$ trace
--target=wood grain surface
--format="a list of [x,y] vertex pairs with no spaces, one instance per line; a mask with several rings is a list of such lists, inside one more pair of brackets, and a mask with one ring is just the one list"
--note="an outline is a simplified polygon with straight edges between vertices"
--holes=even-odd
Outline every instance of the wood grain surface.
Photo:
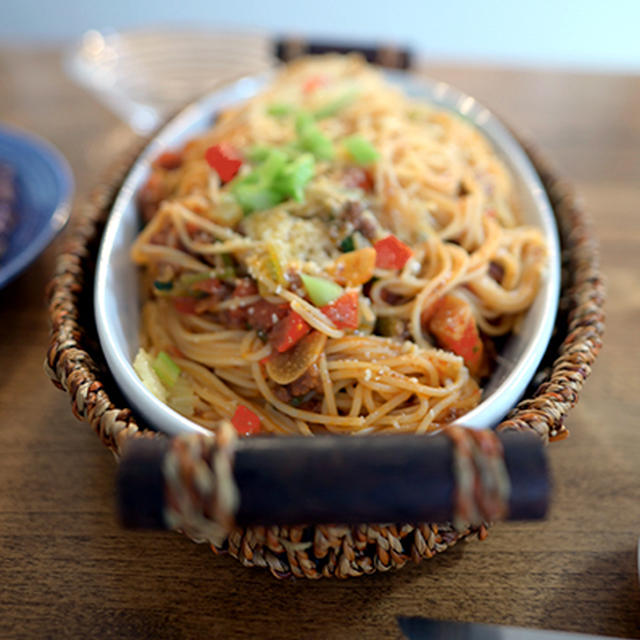
[[[49,332],[42,294],[60,244],[59,240],[25,273],[0,293],[0,638],[39,637],[124,638],[141,637],[400,638],[395,619],[398,614],[595,633],[640,638],[640,595],[636,565],[636,545],[640,531],[640,242],[640,77],[423,65],[420,71],[457,85],[502,115],[513,127],[533,139],[583,196],[601,242],[603,267],[608,283],[606,345],[568,423],[572,437],[549,448],[555,490],[550,514],[546,522],[496,525],[485,542],[467,542],[439,557],[394,573],[343,581],[276,580],[263,570],[245,568],[232,558],[214,556],[205,545],[196,545],[178,534],[125,532],[115,522],[113,501],[115,461],[86,424],[73,418],[67,396],[53,387],[41,371]],[[45,136],[65,153],[76,175],[78,198],[85,196],[110,161],[135,138],[128,128],[64,75],[58,51],[9,50],[0,48],[0,120]]]

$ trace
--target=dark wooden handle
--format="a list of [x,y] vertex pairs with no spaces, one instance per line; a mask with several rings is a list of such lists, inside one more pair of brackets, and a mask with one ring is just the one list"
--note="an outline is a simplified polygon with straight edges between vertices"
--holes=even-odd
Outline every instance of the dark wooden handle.
[[411,69],[413,53],[407,48],[383,44],[366,44],[354,42],[343,42],[312,40],[307,40],[303,38],[289,37],[282,37],[275,40],[275,56],[286,63],[302,55],[314,55],[330,53],[346,54],[351,53],[359,53],[370,63],[389,68],[402,69]]
[[[449,522],[454,514],[456,483],[452,441],[444,435],[432,436],[413,435],[358,437],[325,436],[312,438],[302,437],[259,437],[243,439],[237,443],[233,473],[240,499],[235,517],[237,524],[298,524],[383,522]],[[121,461],[118,474],[118,507],[123,524],[129,527],[164,528],[165,483],[161,470],[169,440],[135,440],[127,449]],[[550,489],[545,451],[541,441],[533,435],[513,432],[498,435],[504,451],[504,461],[510,484],[507,518],[513,519],[534,519],[544,517],[548,506]]]

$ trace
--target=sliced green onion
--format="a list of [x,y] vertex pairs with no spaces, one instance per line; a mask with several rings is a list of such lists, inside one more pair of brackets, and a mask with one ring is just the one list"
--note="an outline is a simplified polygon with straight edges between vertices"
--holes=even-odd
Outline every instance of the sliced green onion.
[[246,153],[246,157],[253,163],[258,163],[262,162],[266,159],[273,149],[274,148],[264,145],[255,145],[249,149]]
[[307,111],[302,110],[297,113],[295,124],[296,132],[298,136],[302,137],[307,130],[314,128],[316,128],[314,117]]
[[342,295],[343,291],[341,286],[330,280],[325,279],[304,274],[300,274],[304,286],[313,304],[318,307],[324,306],[334,301]]
[[281,201],[280,194],[276,191],[269,187],[258,184],[245,184],[236,185],[233,189],[233,193],[244,212],[246,214],[261,210],[269,209],[273,207]]
[[308,131],[300,140],[301,147],[305,150],[310,152],[317,158],[321,160],[330,160],[334,158],[335,154],[334,146],[328,137],[316,128]]
[[180,375],[181,369],[166,352],[160,351],[152,364],[152,368],[165,387],[170,388],[174,386]]
[[337,98],[329,102],[312,113],[316,119],[321,119],[337,115],[340,111],[350,105],[355,99],[357,95],[357,91],[354,89],[350,89]]
[[315,163],[313,157],[309,154],[303,154],[295,160],[284,167],[282,171],[275,177],[272,183],[272,188],[283,197],[281,199],[292,198],[300,203],[304,200],[304,189],[315,173]]
[[133,367],[138,376],[147,389],[154,395],[163,402],[167,402],[167,392],[153,368],[150,356],[144,349],[139,349],[133,362]]
[[295,111],[295,107],[293,105],[284,103],[273,103],[267,107],[267,113],[272,116],[277,117],[281,117],[286,116],[291,114]]
[[316,158],[324,160],[331,160],[335,154],[334,148],[332,143],[326,135],[318,128],[312,115],[307,112],[303,111],[298,114],[296,121],[296,129],[299,139],[298,144],[303,150],[308,151],[313,154]]
[[344,139],[343,143],[348,152],[358,165],[365,166],[372,164],[381,156],[372,144],[360,135],[354,135]]

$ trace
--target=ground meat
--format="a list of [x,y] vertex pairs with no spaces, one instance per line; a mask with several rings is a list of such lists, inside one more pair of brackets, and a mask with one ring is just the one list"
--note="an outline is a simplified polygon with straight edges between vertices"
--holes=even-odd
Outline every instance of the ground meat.
[[489,276],[497,282],[501,284],[504,276],[504,270],[502,266],[498,263],[491,261],[489,264]]
[[[262,299],[253,304],[223,311],[218,318],[219,323],[231,328],[249,328],[266,332],[273,328],[278,321],[287,315],[290,306],[286,303],[275,304]],[[234,297],[244,297],[257,294],[258,291],[254,281],[249,278],[242,278],[234,291]]]
[[380,296],[385,303],[395,306],[406,302],[406,297],[388,290],[389,289],[381,289]]
[[322,383],[318,366],[314,363],[296,380],[289,384],[283,386],[279,385],[275,387],[274,392],[277,398],[287,404],[296,404],[298,408],[308,410],[319,410],[320,406],[320,397],[322,390]]
[[320,371],[317,365],[314,363],[297,379],[288,385],[290,393],[294,396],[302,396],[313,390],[322,390],[322,385]]
[[344,214],[345,219],[351,223],[354,229],[360,232],[363,236],[369,240],[375,240],[379,233],[379,226],[374,216],[369,212],[365,210],[360,202],[350,201],[345,205]]
[[192,285],[191,288],[196,291],[201,291],[205,293],[216,302],[219,302],[226,299],[230,296],[232,290],[223,282],[217,278],[208,278],[208,279],[197,282]]
[[302,297],[306,297],[307,294],[305,289],[301,278],[299,274],[295,269],[289,268],[286,272],[284,277],[289,284],[289,289],[293,292]]
[[150,244],[166,246],[172,248],[183,248],[177,232],[173,226],[167,225],[167,226],[153,234],[149,240]]
[[258,287],[255,281],[251,278],[241,278],[236,281],[235,286],[233,293],[234,297],[245,297],[255,295],[258,293]]

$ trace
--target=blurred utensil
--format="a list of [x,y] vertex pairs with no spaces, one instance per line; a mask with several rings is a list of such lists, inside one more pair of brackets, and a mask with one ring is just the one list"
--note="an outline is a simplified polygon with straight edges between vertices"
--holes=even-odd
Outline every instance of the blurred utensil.
[[418,617],[397,617],[398,624],[405,637],[409,640],[598,640],[606,637],[578,633],[537,630],[514,627],[499,626],[448,621],[441,621]]
[[210,30],[154,30],[121,32],[88,30],[79,42],[66,54],[65,65],[71,76],[90,90],[139,134],[150,133],[177,108],[221,83],[242,75],[259,73],[273,65],[272,44],[268,37],[250,33],[241,34]]

